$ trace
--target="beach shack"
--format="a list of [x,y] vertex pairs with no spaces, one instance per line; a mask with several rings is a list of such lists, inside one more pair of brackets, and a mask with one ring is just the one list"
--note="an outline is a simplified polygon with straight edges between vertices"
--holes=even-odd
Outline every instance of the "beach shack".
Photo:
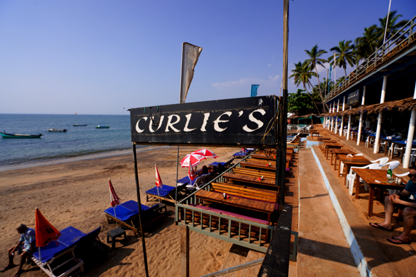
[[[136,184],[139,194],[135,145],[148,144],[158,145],[221,146],[234,146],[255,148],[259,150],[254,153],[250,153],[216,177],[175,204],[175,222],[181,228],[182,268],[189,267],[189,231],[197,232],[255,250],[266,253],[276,229],[276,225],[280,215],[284,214],[291,221],[291,209],[284,209],[284,193],[285,173],[287,168],[286,141],[286,127],[278,126],[279,110],[277,96],[252,97],[137,108],[130,109],[131,117],[131,134],[135,162]],[[290,241],[290,222],[289,224],[289,237]]]

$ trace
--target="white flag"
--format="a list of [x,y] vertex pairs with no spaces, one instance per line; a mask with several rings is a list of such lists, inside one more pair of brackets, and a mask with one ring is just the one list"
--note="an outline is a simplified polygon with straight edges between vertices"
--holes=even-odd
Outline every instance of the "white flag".
[[182,61],[181,78],[180,99],[180,103],[185,103],[188,91],[194,75],[194,70],[200,54],[203,48],[184,42],[183,44]]

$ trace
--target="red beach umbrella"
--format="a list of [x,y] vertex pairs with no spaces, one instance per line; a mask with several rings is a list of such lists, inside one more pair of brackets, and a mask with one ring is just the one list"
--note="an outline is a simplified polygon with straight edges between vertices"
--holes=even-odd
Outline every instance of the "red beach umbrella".
[[38,208],[36,208],[35,221],[35,226],[36,246],[39,247],[43,247],[47,245],[52,241],[55,240],[55,241],[59,238],[61,234],[55,227],[51,225],[47,219],[41,213]]
[[193,153],[186,155],[180,162],[182,167],[192,167],[196,165],[202,160],[206,159],[206,157],[202,155]]
[[205,157],[210,157],[215,158],[219,157],[214,153],[208,149],[200,149],[193,152],[193,154],[196,154],[201,155]]
[[117,195],[115,191],[111,182],[111,179],[109,179],[109,183],[110,195],[111,206],[114,207],[120,204],[121,204],[121,200]]

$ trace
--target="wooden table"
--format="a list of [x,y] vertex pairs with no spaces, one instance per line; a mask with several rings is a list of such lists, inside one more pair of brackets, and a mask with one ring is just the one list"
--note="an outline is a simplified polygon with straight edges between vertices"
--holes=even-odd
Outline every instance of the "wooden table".
[[324,150],[324,154],[326,158],[327,160],[328,158],[329,152],[329,148],[330,149],[334,148],[339,149],[344,146],[338,143],[327,143],[326,145],[325,143]]
[[236,207],[254,211],[267,214],[268,221],[271,222],[271,214],[275,211],[277,207],[276,203],[267,202],[258,200],[251,199],[235,196],[230,196],[225,200],[222,193],[208,191],[201,189],[196,193],[197,203],[199,199],[203,201],[205,200],[222,204]]
[[[347,155],[339,154],[338,155],[340,163],[342,162],[346,168],[346,170],[344,174],[345,175],[344,184],[346,187],[347,175],[352,165],[353,166],[364,166],[370,164],[371,162],[367,159],[361,156],[359,156],[347,157]],[[340,170],[341,166],[339,166],[339,176],[341,176]]]
[[[271,170],[275,171],[276,169],[275,163],[270,165],[267,163],[251,162],[247,161],[245,162],[240,162],[240,165],[243,167],[253,168],[262,169]],[[286,169],[289,168],[289,161],[286,161]]]
[[312,130],[310,131],[311,139],[311,140],[315,140],[313,139],[315,134],[317,134],[318,138],[319,138],[319,136],[320,132],[316,130]]
[[[344,155],[351,154],[356,154],[355,152],[348,149],[334,148],[329,149],[329,150],[331,154],[331,165],[335,164],[334,169],[335,171],[336,169],[336,162],[338,158],[337,158],[336,154],[346,154]],[[333,162],[333,158],[335,154],[334,164]]]
[[[270,155],[262,154],[253,154],[252,153],[251,158],[264,160],[271,161],[276,161],[276,155],[274,154]],[[287,159],[291,160],[293,152],[286,152],[286,159],[289,160]]]
[[[361,178],[364,182],[368,184],[369,188],[369,197],[368,212],[368,216],[372,216],[373,214],[374,188],[379,188],[381,191],[385,189],[397,189],[401,190],[405,188],[405,185],[398,185],[395,183],[387,183],[387,170],[379,169],[358,169],[354,168],[353,170],[356,174],[355,185],[355,198],[359,200],[359,179]],[[382,183],[374,182],[377,180]]]
[[260,177],[250,176],[245,175],[241,174],[231,173],[225,173],[221,176],[233,182],[235,181],[240,182],[252,184],[276,187],[276,183],[275,179],[264,177],[261,181]]
[[320,148],[322,152],[324,152],[325,146],[326,144],[339,143],[335,140],[325,140],[320,143]]

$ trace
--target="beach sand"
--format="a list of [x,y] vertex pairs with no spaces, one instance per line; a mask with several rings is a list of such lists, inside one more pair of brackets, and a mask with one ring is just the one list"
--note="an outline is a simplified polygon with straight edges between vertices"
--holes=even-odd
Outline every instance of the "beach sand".
[[[107,180],[110,178],[117,194],[123,201],[137,200],[135,182],[133,154],[126,155],[34,167],[0,172],[0,226],[1,230],[0,243],[0,269],[7,265],[7,249],[16,243],[20,237],[15,228],[22,222],[32,228],[35,227],[35,208],[38,207],[45,217],[59,230],[72,226],[86,233],[101,226],[102,230],[99,236],[102,242],[106,243],[106,231],[116,228],[116,224],[108,224],[103,211],[110,206],[110,197]],[[149,270],[149,276],[180,276],[180,251],[179,228],[174,222],[174,209],[172,205],[168,205],[169,216],[161,220],[145,237]],[[141,238],[134,236],[132,231],[127,231],[128,240],[125,244],[117,241],[115,249],[109,249],[106,256],[97,264],[85,264],[85,276],[145,276]],[[176,159],[177,147],[156,148],[140,149],[137,153],[141,199],[142,203],[149,206],[155,202],[146,203],[145,191],[153,187],[155,180],[154,164],[157,164],[163,183],[174,186],[176,175]],[[220,270],[226,256],[233,244],[190,231],[190,276],[198,276]],[[228,161],[239,148],[235,147],[209,148],[219,156],[215,161],[223,162]],[[37,266],[24,265],[25,273],[21,276],[47,276]],[[180,147],[179,159],[198,148],[192,147]],[[179,178],[187,176],[187,168],[179,168]],[[199,168],[212,162],[212,157],[200,163]],[[11,276],[17,270],[11,269],[0,276]],[[19,263],[20,258],[14,261]]]

